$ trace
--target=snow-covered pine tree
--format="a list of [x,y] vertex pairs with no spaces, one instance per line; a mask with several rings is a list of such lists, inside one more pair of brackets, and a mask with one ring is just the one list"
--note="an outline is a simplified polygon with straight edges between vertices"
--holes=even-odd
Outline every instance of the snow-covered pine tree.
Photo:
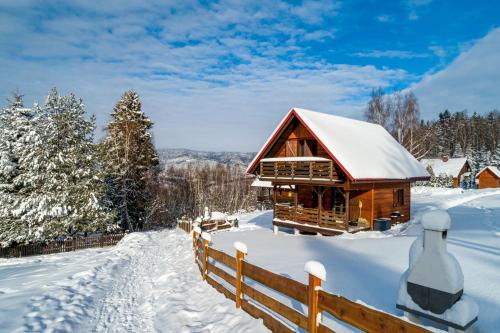
[[20,167],[20,161],[19,148],[25,144],[25,140],[31,129],[31,120],[33,116],[32,110],[24,107],[22,95],[16,92],[13,96],[6,108],[0,110],[0,242],[4,247],[23,238],[25,232],[24,223],[17,217],[12,214],[15,202],[20,199],[24,192],[24,183],[16,181],[22,171]]
[[32,120],[32,128],[23,145],[18,148],[20,173],[15,181],[25,184],[24,194],[16,203],[14,213],[26,224],[26,233],[22,241],[40,241],[85,231],[108,230],[112,228],[113,212],[103,206],[102,199],[105,192],[103,170],[98,163],[97,146],[93,143],[94,119],[86,120],[83,102],[72,94],[61,97],[54,88],[49,95],[43,108],[35,108],[36,112]]
[[153,125],[151,121],[141,110],[141,103],[138,94],[134,91],[126,91],[111,113],[111,120],[107,126],[107,135],[102,145],[107,175],[108,195],[117,210],[119,222],[122,227],[133,231],[141,228],[144,224],[146,207],[149,195],[146,183],[147,176],[159,163],[150,132]]

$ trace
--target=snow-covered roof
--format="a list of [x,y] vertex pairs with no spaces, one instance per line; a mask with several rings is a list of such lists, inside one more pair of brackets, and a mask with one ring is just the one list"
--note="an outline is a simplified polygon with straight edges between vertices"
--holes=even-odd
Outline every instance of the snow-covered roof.
[[429,177],[427,170],[381,126],[374,124],[348,118],[297,108],[292,108],[268,139],[254,159],[247,170],[248,173],[252,172],[257,164],[284,129],[293,116],[297,117],[323,147],[334,161],[340,166],[350,179],[355,180],[411,179],[425,179]]
[[464,158],[450,158],[445,162],[442,158],[428,159],[422,159],[421,163],[426,167],[430,166],[435,176],[450,176],[454,178],[458,177],[460,172],[467,161],[467,158],[463,157]]
[[267,181],[261,180],[258,178],[257,178],[252,182],[251,187],[258,187],[269,188],[273,188],[272,182],[271,181]]
[[225,220],[227,216],[225,213],[214,211],[215,212],[211,212],[211,216],[210,216],[212,220]]
[[500,171],[497,167],[493,166],[486,166],[478,172],[476,178],[484,171],[487,169],[488,169],[496,175],[496,177],[500,178]]
[[[252,182],[251,187],[274,188],[273,187],[275,186],[273,186],[271,181],[265,181],[258,178],[257,178]],[[295,188],[294,185],[277,185],[277,188],[283,190],[292,190]]]

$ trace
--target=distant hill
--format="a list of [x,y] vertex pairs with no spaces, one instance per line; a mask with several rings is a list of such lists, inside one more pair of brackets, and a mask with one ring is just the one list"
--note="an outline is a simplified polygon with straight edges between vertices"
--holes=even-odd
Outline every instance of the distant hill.
[[244,170],[254,157],[256,153],[252,152],[248,153],[244,152],[213,152],[199,151],[187,149],[172,149],[168,148],[166,149],[159,149],[158,152],[161,164],[164,168],[168,168],[172,166],[180,168],[186,167],[191,164],[199,165],[204,164],[215,165],[219,163],[230,165],[240,165]]

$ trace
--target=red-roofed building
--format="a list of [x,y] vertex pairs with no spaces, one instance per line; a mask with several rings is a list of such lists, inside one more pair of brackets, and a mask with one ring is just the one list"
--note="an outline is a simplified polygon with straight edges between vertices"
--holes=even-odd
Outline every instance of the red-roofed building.
[[297,108],[292,108],[268,139],[247,169],[247,173],[256,174],[261,181],[271,181],[272,186],[293,185],[294,194],[288,203],[274,203],[274,227],[289,227],[297,230],[317,232],[324,234],[336,234],[346,231],[355,231],[373,228],[375,219],[392,217],[398,221],[407,221],[410,217],[410,182],[430,179],[427,170],[381,126],[365,122]]

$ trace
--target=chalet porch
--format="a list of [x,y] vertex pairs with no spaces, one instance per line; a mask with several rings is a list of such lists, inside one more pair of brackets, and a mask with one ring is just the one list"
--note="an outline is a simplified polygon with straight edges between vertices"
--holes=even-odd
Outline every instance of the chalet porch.
[[371,227],[366,223],[358,221],[354,222],[347,222],[346,212],[340,207],[330,211],[319,208],[306,208],[299,206],[294,206],[289,204],[279,203],[274,205],[274,214],[273,225],[277,227],[282,227],[295,229],[299,231],[314,232],[320,233],[324,235],[337,235],[346,232],[354,232],[367,230]]

